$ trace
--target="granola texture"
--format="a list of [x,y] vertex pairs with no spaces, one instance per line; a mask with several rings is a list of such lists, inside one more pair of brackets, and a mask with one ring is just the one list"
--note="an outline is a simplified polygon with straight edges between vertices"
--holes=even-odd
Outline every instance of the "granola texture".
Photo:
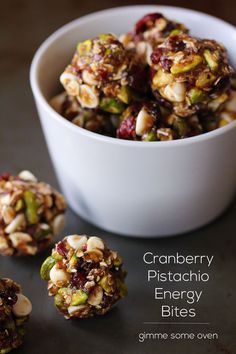
[[42,265],[40,273],[42,279],[48,281],[48,287],[49,295],[54,297],[54,303],[58,310],[63,314],[66,319],[73,318],[85,318],[97,315],[104,315],[117,301],[125,296],[127,291],[124,281],[126,274],[122,267],[122,260],[118,253],[109,249],[101,238],[93,236],[89,237],[85,235],[70,235],[55,245],[51,255],[46,259]]
[[22,343],[23,338],[25,331],[25,323],[28,321],[30,312],[31,312],[32,308],[30,301],[23,294],[20,285],[16,283],[12,280],[7,278],[0,278],[0,354],[5,354],[9,352],[13,349],[18,348]]
[[48,247],[52,242],[53,238],[61,231],[64,225],[64,215],[66,203],[62,195],[49,185],[43,182],[39,182],[31,172],[27,171],[22,171],[17,177],[9,174],[0,175],[0,254],[10,256],[34,255]]
[[75,125],[93,132],[115,138],[147,142],[173,140],[187,138],[208,132],[221,127],[234,121],[236,116],[235,101],[236,84],[235,73],[230,65],[227,52],[223,45],[214,40],[192,37],[185,25],[158,13],[151,13],[142,17],[129,32],[123,34],[118,38],[112,34],[101,34],[94,38],[78,43],[75,53],[70,63],[61,75],[60,79],[65,91],[51,99],[50,104],[57,112]]
[[230,78],[233,72],[229,64],[225,48],[220,44],[213,40],[203,39],[198,39],[184,34],[169,36],[161,45],[157,46],[151,56],[152,65],[151,78],[151,82],[153,93],[157,100],[172,107],[175,114],[184,117],[189,116],[197,112],[205,110],[216,111],[229,98]]

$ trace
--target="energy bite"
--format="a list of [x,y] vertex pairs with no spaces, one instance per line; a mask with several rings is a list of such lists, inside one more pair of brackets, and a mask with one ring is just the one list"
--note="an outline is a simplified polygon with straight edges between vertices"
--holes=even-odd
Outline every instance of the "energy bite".
[[23,171],[17,176],[6,174],[0,176],[0,254],[9,256],[16,255],[34,255],[43,250],[51,244],[53,237],[61,231],[64,225],[64,215],[66,204],[62,195],[49,185],[43,182],[38,182],[35,176],[30,171]]
[[136,54],[139,60],[146,64],[147,63],[151,65],[150,56],[154,48],[158,45],[164,41],[164,39],[171,35],[174,35],[182,33],[188,33],[188,29],[182,24],[168,19],[160,13],[151,13],[142,17],[135,25],[133,30],[125,34],[121,35],[119,39],[128,50],[133,50]]
[[17,348],[21,345],[25,330],[25,323],[28,321],[30,312],[32,311],[32,307],[31,303],[27,297],[22,294],[21,286],[10,279],[4,278],[0,278],[0,354],[4,354],[9,352],[13,349]]
[[42,265],[40,273],[42,279],[48,281],[48,285],[49,295],[54,297],[54,301],[55,305],[65,318],[85,318],[97,315],[104,315],[117,301],[125,296],[127,291],[124,281],[126,273],[122,268],[122,260],[118,253],[109,249],[101,239],[97,237],[88,237],[84,235],[71,235],[66,237],[56,245],[52,252],[51,256],[46,259]]
[[199,39],[183,34],[179,34],[167,38],[161,45],[157,46],[151,56],[152,67],[151,78],[151,84],[154,95],[158,101],[172,108],[175,114],[185,117],[193,114],[201,110],[209,110],[216,111],[228,98],[228,91],[230,87],[230,78],[233,72],[228,62],[226,49],[220,44],[213,40],[203,39]]
[[65,92],[60,93],[62,94],[57,95],[51,99],[50,103],[53,108],[60,114],[68,120],[74,124],[80,127],[90,131],[109,136],[115,136],[116,127],[118,123],[118,115],[113,115],[97,109],[82,108],[74,96],[70,96]]
[[113,34],[101,34],[93,39],[89,39],[77,45],[77,49],[70,65],[65,70],[60,77],[60,81],[69,95],[75,97],[83,108],[99,108],[107,112],[118,114],[123,111],[130,98],[130,90],[128,86],[128,72],[131,65],[131,59],[120,41]]

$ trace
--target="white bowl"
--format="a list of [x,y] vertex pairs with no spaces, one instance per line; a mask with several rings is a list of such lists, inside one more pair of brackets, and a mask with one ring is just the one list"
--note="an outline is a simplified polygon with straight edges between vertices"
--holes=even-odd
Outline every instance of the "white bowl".
[[161,12],[169,18],[185,23],[194,35],[216,39],[224,43],[228,49],[232,63],[236,68],[236,32],[233,26],[211,16],[187,9],[164,6],[130,6],[111,9],[95,13],[76,20],[64,26],[49,37],[38,50],[33,60],[30,74],[31,84],[43,129],[54,166],[62,189],[72,209],[86,220],[106,230],[130,236],[166,236],[183,233],[197,228],[216,218],[229,204],[235,195],[236,177],[236,122],[206,134],[181,140],[162,142],[138,142],[121,140],[103,136],[87,131],[72,124],[55,112],[47,102],[58,90],[59,75],[70,60],[77,42],[101,33],[112,32],[118,35],[130,29],[137,20],[145,14],[151,12]]

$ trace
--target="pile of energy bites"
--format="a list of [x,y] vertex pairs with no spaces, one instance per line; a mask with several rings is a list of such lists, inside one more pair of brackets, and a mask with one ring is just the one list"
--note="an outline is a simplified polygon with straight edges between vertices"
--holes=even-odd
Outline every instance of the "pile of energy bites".
[[[74,234],[65,237],[55,245],[49,257],[43,263],[40,270],[40,277],[48,282],[49,295],[54,297],[54,304],[66,319],[75,318],[85,318],[97,315],[103,315],[107,312],[121,299],[126,296],[127,290],[125,283],[126,272],[123,268],[123,262],[118,252],[110,249],[100,237]],[[40,181],[28,170],[24,170],[17,175],[5,174],[0,175],[0,256],[34,256],[48,247],[63,229],[64,225],[64,215],[66,208],[66,201],[60,193],[47,183]],[[4,278],[0,276],[0,354],[5,354],[21,345],[25,331],[25,325],[28,321],[32,308],[30,300],[22,294],[21,286],[9,278]]]
[[132,30],[118,38],[112,34],[101,34],[78,44],[72,60],[60,77],[60,81],[65,91],[51,99],[50,104],[56,111],[68,120],[82,128],[101,134],[122,139],[141,141],[163,141],[190,137],[211,131],[227,124],[236,118],[236,97],[234,72],[229,63],[227,52],[223,45],[214,40],[197,38],[190,35],[188,29],[182,24],[168,19],[158,12],[146,15],[138,21]]

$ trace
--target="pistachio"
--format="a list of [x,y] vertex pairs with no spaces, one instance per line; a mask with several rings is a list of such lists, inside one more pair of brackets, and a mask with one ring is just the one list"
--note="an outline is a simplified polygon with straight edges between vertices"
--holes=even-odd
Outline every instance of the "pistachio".
[[130,102],[131,96],[131,92],[129,87],[127,86],[121,86],[120,92],[117,94],[117,98],[118,97],[120,101],[125,102],[123,103],[128,104]]
[[194,69],[202,62],[202,57],[198,55],[193,55],[183,62],[179,62],[172,65],[171,70],[170,70],[173,75],[177,75],[180,74],[185,73]]
[[87,70],[83,70],[82,74],[82,78],[85,83],[92,86],[96,86],[98,83],[98,81],[97,81],[95,76]]
[[15,211],[18,212],[23,209],[24,205],[24,203],[23,199],[19,199],[16,203],[15,207]]
[[71,235],[67,237],[67,241],[69,245],[69,246],[76,250],[80,250],[85,246],[87,241],[87,237],[84,235]]
[[80,305],[86,303],[87,299],[88,299],[88,295],[83,291],[81,290],[77,290],[72,296],[71,304],[69,305],[74,306]]
[[20,293],[18,294],[17,295],[17,301],[13,306],[13,314],[14,312],[15,316],[20,317],[27,316],[31,313],[32,309],[32,305],[28,298],[22,294]]
[[217,51],[213,52],[212,52],[209,50],[205,50],[203,54],[206,61],[208,65],[212,71],[216,71],[219,65],[218,63],[218,59],[219,53]]
[[96,108],[99,104],[99,100],[98,96],[94,90],[94,89],[89,86],[85,84],[84,84],[80,86],[80,90],[78,96],[77,94],[77,98],[82,107],[89,108]]
[[52,223],[53,233],[54,235],[58,235],[63,229],[65,225],[65,218],[64,214],[60,214],[58,215],[54,218]]
[[164,97],[168,100],[172,102],[182,102],[185,100],[186,88],[185,84],[182,82],[174,82],[172,83],[167,85],[161,92]]
[[27,219],[30,224],[35,224],[37,223],[39,218],[38,217],[37,210],[38,212],[38,204],[36,198],[36,194],[33,192],[29,190],[26,190],[24,193],[24,201],[26,205],[26,215]]
[[37,230],[34,234],[34,238],[37,240],[41,240],[46,237],[50,235],[51,237],[52,231],[49,225],[44,223],[42,224],[40,224],[40,226],[39,230]]
[[58,293],[57,293],[54,298],[54,305],[57,306],[62,306],[63,304],[63,296],[62,296]]
[[40,275],[42,279],[47,281],[50,280],[50,271],[55,264],[56,262],[54,258],[50,256],[46,258],[46,259],[43,263],[40,270]]
[[100,107],[103,111],[115,114],[119,114],[123,112],[125,108],[125,106],[123,102],[116,100],[118,99],[105,97],[103,98],[102,98],[100,103]]
[[91,293],[89,295],[88,299],[88,303],[93,306],[97,306],[102,302],[103,294],[103,290],[101,286],[100,285],[96,285],[98,286],[95,286]]
[[101,239],[101,238],[94,236],[93,236],[89,238],[87,242],[87,251],[91,251],[95,249],[105,250],[104,249],[104,244],[102,240]]
[[166,72],[161,69],[159,69],[153,78],[152,82],[154,90],[155,88],[159,88],[165,86],[173,81],[173,75],[170,75],[172,74]]
[[210,85],[216,80],[216,76],[213,74],[209,72],[201,72],[198,77],[196,81],[196,86],[199,88],[204,88]]
[[69,274],[64,270],[57,267],[57,264],[56,264],[51,268],[50,272],[49,277],[50,275],[50,280],[57,286],[62,286],[67,284],[69,280]]
[[112,290],[112,288],[110,284],[109,283],[109,278],[107,274],[106,276],[102,277],[100,281],[99,280],[99,285],[102,287],[105,292],[109,294]]
[[203,101],[205,99],[205,95],[203,91],[197,88],[193,88],[188,92],[187,96],[188,94],[189,99],[191,104],[196,104]]
[[28,234],[23,232],[14,232],[9,235],[9,239],[10,239],[14,247],[16,247],[20,244],[24,243],[28,243],[32,241],[32,237]]
[[151,131],[144,135],[143,141],[149,141],[147,142],[155,141],[157,140],[157,136],[155,131],[151,130]]
[[10,206],[4,205],[2,209],[2,216],[5,223],[6,224],[10,224],[14,218],[15,216],[15,210]]
[[78,54],[81,56],[87,55],[91,49],[92,47],[92,42],[91,40],[87,40],[81,43],[78,43],[77,48]]
[[20,227],[24,225],[25,223],[25,217],[23,213],[21,213],[17,215],[16,216],[9,225],[5,228],[5,232],[9,234],[12,233]]
[[28,170],[24,170],[19,173],[19,177],[23,180],[31,182],[35,182],[35,183],[37,182],[37,178],[29,171]]

